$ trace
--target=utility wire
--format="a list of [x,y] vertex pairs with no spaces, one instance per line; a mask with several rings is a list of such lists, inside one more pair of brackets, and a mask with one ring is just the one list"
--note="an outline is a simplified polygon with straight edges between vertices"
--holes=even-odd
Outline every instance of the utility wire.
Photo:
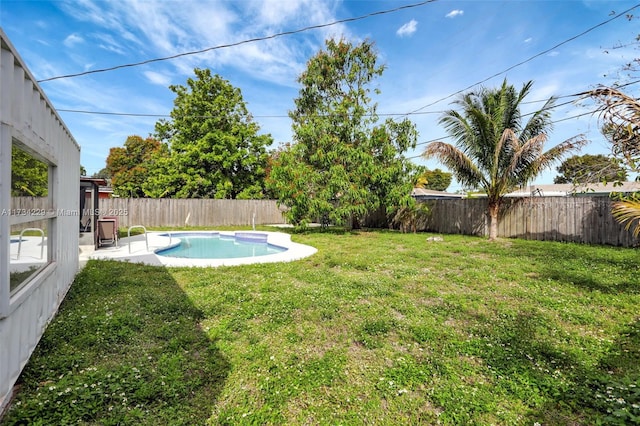
[[266,36],[247,39],[232,43],[215,46],[199,50],[186,52],[166,57],[152,59],[100,69],[86,71],[84,72],[64,75],[38,80],[38,84],[59,79],[70,78],[97,73],[112,71],[124,68],[139,66],[157,62],[165,61],[187,56],[200,54],[205,52],[227,48],[255,42],[268,40],[318,29],[333,26],[338,24],[357,21],[376,16],[397,12],[403,10],[420,7],[438,0],[427,0],[422,2],[401,6],[386,10],[373,12],[356,17],[342,19],[327,23],[304,27],[299,29],[282,32]]
[[[125,112],[114,112],[68,109],[62,109],[58,108],[57,111],[61,112],[96,115],[119,116],[141,117],[164,118],[171,118],[170,114],[129,113]],[[579,93],[567,95],[556,96],[555,99],[560,99],[582,97],[589,93],[589,91],[584,91]],[[252,115],[253,118],[289,118],[289,115]],[[402,116],[406,116],[408,113],[376,113],[377,116],[385,117]],[[422,111],[412,114],[415,115],[442,114],[446,111]],[[639,79],[624,84],[614,86],[619,89],[640,83]],[[553,105],[548,109],[553,109],[576,102],[572,100]],[[548,99],[537,100],[522,102],[522,104],[532,104],[536,103],[547,102]],[[213,118],[216,116],[206,115],[201,116],[188,116],[191,118],[198,118],[200,119]],[[532,113],[522,115],[524,116],[531,115]],[[365,116],[370,116],[373,114],[368,114]]]
[[[245,40],[231,44],[216,46],[200,50],[183,53],[168,57],[152,59],[136,63],[126,64],[102,69],[92,70],[80,73],[65,75],[38,80],[39,83],[59,79],[76,77],[96,73],[111,71],[128,67],[133,67],[155,62],[163,61],[185,56],[192,55],[253,42],[266,40],[316,29],[335,25],[340,23],[356,21],[371,17],[395,12],[400,10],[418,7],[438,0],[429,0],[386,10],[374,12],[357,17],[348,18],[328,23],[305,27],[297,30],[288,31],[267,36]],[[455,92],[408,113],[379,113],[378,116],[401,116],[431,114],[442,113],[442,111],[432,111],[422,112],[423,109],[441,102],[476,86],[547,53],[596,29],[618,18],[639,7],[640,3],[618,14],[613,17],[590,28],[577,35],[565,40],[551,48],[539,53],[500,72],[486,78],[477,83]],[[124,113],[66,109],[57,109],[62,112],[103,115],[167,118],[171,115],[162,114]],[[586,95],[588,91],[580,93],[555,97],[559,99]],[[287,118],[289,115],[270,115],[268,116],[253,116],[257,118]],[[523,105],[548,101],[547,100],[525,101]],[[638,80],[616,87],[623,87],[640,82]],[[551,107],[555,108],[572,102],[567,102]],[[210,116],[194,117],[195,118],[210,118]]]
[[[566,121],[581,117],[583,116],[595,114],[597,110],[595,111],[590,111],[569,117],[564,118],[553,121],[552,124],[558,123],[559,122]],[[416,143],[416,147],[430,143],[452,138],[452,136],[448,135],[444,135],[437,138],[433,138],[425,141]],[[422,154],[418,154],[416,155],[405,158],[407,159],[414,159],[422,157]],[[631,84],[638,83],[636,82]]]
[[631,11],[639,7],[640,7],[640,3],[639,3],[607,20],[596,25],[582,32],[559,43],[554,46],[539,53],[529,58],[507,68],[465,88],[457,91],[451,94],[408,113],[406,115],[412,115],[428,107],[436,104],[468,90],[483,83],[507,72],[515,68],[531,61],[536,58],[548,53],[559,47],[572,41],[614,20],[626,15]]
[[[584,97],[590,93],[590,89],[586,91],[581,92],[574,94],[568,95],[556,96],[555,99],[571,98],[580,97]],[[613,88],[620,89],[633,85],[640,83],[640,79],[623,84],[616,84]],[[549,99],[544,100],[537,100],[531,101],[521,102],[521,104],[529,104],[545,102]],[[550,109],[565,105],[574,102],[574,101],[563,102],[563,103],[552,106]]]
[[[62,112],[95,115],[118,116],[141,117],[164,118],[171,118],[170,114],[129,113],[125,112],[118,112],[96,111],[87,110],[67,109],[58,108],[55,110]],[[289,115],[252,115],[252,118],[289,118]],[[404,116],[408,113],[375,113],[376,116],[385,117]],[[420,111],[411,115],[443,114],[446,111]],[[204,119],[216,117],[211,115],[201,115],[197,116],[187,116],[190,118]],[[556,97],[556,99],[566,98],[579,96],[582,94],[574,94]],[[545,100],[538,100],[526,102],[522,102],[522,104],[531,104],[536,103],[545,102],[549,99]],[[569,101],[552,106],[551,109],[572,103],[575,101]],[[373,116],[373,114],[365,114],[365,116],[369,117]]]
[[[579,118],[584,116],[597,114],[596,113],[600,110],[596,109],[596,110],[586,112],[556,120],[553,121],[549,124],[554,124]],[[451,138],[453,136],[447,135],[438,138],[432,139],[425,141],[416,143],[416,147],[421,145],[425,145],[429,143]],[[565,95],[557,97],[556,99],[572,97],[586,96],[590,91],[586,91],[571,95]],[[622,88],[630,86],[636,84],[640,83],[640,80],[636,80],[625,84],[617,85],[616,88]],[[560,104],[554,105],[548,109],[552,109],[573,103],[575,101],[568,101]],[[421,154],[407,158],[410,159],[421,157]],[[535,113],[531,113],[523,114],[522,117],[525,117],[529,115],[533,115]],[[547,102],[545,101],[531,101],[525,103]]]
[[[57,108],[56,110],[60,112],[98,115],[121,116],[142,117],[171,118],[171,114],[158,114],[136,113],[115,112],[95,111],[86,110],[66,109]],[[373,114],[365,114],[364,116],[370,117],[374,115],[382,117],[405,116],[407,113],[377,113]],[[252,118],[289,118],[289,115],[251,115]],[[427,111],[418,113],[416,115],[439,114],[443,113],[446,111]],[[202,115],[198,116],[187,116],[190,118],[205,119],[218,117],[211,115]]]
[[[553,121],[551,124],[556,124],[556,123],[570,120],[597,113],[597,109],[593,111],[590,111],[579,114],[573,116],[567,117]],[[441,140],[450,138],[453,136],[448,135],[433,139],[417,143],[416,142],[416,147],[418,146],[427,144],[433,142],[441,141]],[[422,154],[418,154],[410,157],[405,157],[408,159],[412,159],[422,157]]]

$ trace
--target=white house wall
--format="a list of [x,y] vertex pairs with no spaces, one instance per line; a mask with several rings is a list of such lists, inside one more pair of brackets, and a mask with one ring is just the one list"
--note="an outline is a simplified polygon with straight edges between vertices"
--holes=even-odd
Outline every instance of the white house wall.
[[79,188],[80,148],[50,102],[29,71],[1,28],[0,35],[2,47],[0,59],[0,205],[8,209],[10,205],[10,171],[12,142],[17,140],[29,151],[55,165],[49,175],[49,191],[53,201],[52,210],[55,218],[47,230],[47,237],[54,243],[48,247],[51,251],[51,262],[32,279],[11,296],[9,280],[10,232],[11,217],[5,214],[0,217],[0,413],[8,404],[14,385],[48,324],[54,316],[72,283],[78,268],[78,216],[61,213],[79,211]]

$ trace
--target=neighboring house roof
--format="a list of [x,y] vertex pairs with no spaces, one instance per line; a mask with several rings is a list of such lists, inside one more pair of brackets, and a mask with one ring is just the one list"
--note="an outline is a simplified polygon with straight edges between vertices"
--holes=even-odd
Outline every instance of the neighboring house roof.
[[411,196],[418,200],[441,199],[459,199],[465,196],[461,194],[450,193],[442,191],[431,190],[422,188],[414,188],[412,191]]
[[97,187],[98,193],[101,198],[108,198],[113,196],[113,189],[110,185],[109,181],[103,178],[80,177],[80,187],[85,189],[86,193],[92,193]]
[[[98,189],[99,192],[102,193],[112,194],[113,192],[113,188],[109,186],[99,186]],[[91,188],[87,188],[87,192],[91,192]]]
[[107,184],[107,183],[106,179],[102,178],[93,178],[84,176],[80,176],[80,184],[86,184],[82,186],[98,185],[96,186],[105,185]]
[[601,183],[585,184],[562,184],[530,185],[505,195],[505,197],[519,197],[542,196],[546,197],[571,196],[609,196],[612,192],[629,193],[640,191],[640,182],[630,181],[617,184],[611,182],[606,184]]

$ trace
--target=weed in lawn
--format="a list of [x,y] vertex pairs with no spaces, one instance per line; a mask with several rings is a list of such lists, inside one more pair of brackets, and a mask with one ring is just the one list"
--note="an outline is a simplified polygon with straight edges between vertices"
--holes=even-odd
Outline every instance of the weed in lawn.
[[369,349],[381,347],[388,332],[391,330],[392,326],[391,322],[387,319],[375,319],[366,321],[361,325],[356,337],[356,341]]

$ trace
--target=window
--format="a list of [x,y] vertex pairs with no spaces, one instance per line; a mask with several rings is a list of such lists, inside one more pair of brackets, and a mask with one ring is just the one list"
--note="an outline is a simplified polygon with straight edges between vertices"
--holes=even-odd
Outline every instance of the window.
[[2,215],[9,215],[9,293],[12,298],[44,269],[49,264],[53,261],[54,234],[56,214],[52,192],[52,177],[55,169],[54,165],[32,152],[18,141],[14,139],[11,152],[11,166],[10,207],[2,210]]

